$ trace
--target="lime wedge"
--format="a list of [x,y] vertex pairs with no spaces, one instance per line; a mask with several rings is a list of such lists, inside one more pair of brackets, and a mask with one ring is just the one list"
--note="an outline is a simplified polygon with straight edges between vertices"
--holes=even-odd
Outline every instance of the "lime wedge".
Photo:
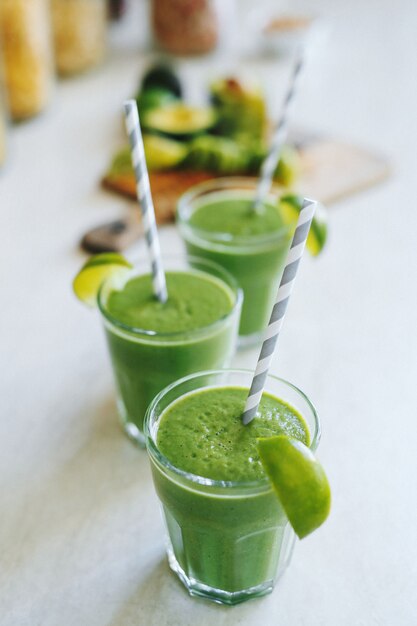
[[301,442],[285,435],[280,435],[271,437],[258,439],[258,445],[261,461],[292,527],[300,539],[305,537],[319,527],[327,518],[330,510],[331,496],[329,483],[322,467],[310,449]]
[[118,151],[114,156],[111,163],[109,171],[109,175],[122,175],[129,174],[133,175],[133,169],[131,159],[131,152],[129,146]]
[[298,152],[293,148],[289,146],[283,146],[280,156],[279,161],[274,173],[274,179],[280,184],[288,188],[296,181],[300,168],[300,158]]
[[[306,245],[309,251],[313,256],[317,256],[324,247],[327,237],[327,218],[324,208],[318,204],[311,226]],[[302,206],[303,197],[293,194],[286,194],[280,198],[279,205],[280,211],[285,222],[289,224],[294,223],[297,219]]]
[[183,143],[170,139],[155,135],[148,134],[144,134],[143,138],[145,154],[148,167],[151,171],[170,169],[180,164],[187,156],[188,150],[187,146]]
[[77,297],[85,304],[91,307],[96,305],[98,291],[105,279],[118,273],[124,273],[132,267],[130,263],[120,254],[109,252],[95,255],[88,260],[73,280],[73,289]]

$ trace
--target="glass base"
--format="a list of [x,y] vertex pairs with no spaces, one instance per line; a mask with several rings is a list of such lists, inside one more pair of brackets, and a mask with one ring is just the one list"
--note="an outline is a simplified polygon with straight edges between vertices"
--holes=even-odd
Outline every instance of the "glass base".
[[126,422],[122,421],[122,426],[124,431],[129,439],[136,445],[141,448],[145,448],[145,439],[143,435],[137,427],[136,425],[131,422]]
[[141,448],[145,448],[145,438],[143,434],[135,424],[131,422],[126,414],[124,406],[122,402],[118,398],[116,402],[118,410],[119,421],[125,434],[126,434],[130,441],[132,441],[136,445]]
[[171,546],[168,541],[167,551],[170,568],[175,572],[191,596],[203,598],[221,604],[232,606],[244,602],[253,598],[258,598],[271,593],[274,587],[274,580],[269,580],[257,586],[233,592],[230,592],[208,586],[187,575],[178,563]]

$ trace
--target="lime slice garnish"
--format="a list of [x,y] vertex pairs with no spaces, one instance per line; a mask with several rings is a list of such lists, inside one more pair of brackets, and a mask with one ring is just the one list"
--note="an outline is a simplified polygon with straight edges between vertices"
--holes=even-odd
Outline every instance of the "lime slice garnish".
[[[324,247],[327,237],[327,219],[325,209],[318,204],[310,229],[306,244],[309,251],[313,256],[317,256]],[[289,224],[294,223],[297,219],[302,206],[303,197],[293,194],[286,194],[280,198],[279,205],[281,214],[285,222]]]
[[124,273],[132,267],[130,263],[120,254],[110,252],[95,255],[88,260],[73,280],[73,289],[77,297],[84,303],[91,307],[95,307],[97,300],[97,294],[102,283],[109,277],[119,273]]
[[261,461],[292,527],[300,539],[305,537],[319,527],[327,518],[330,510],[331,496],[330,487],[325,472],[310,449],[300,441],[285,435],[280,435],[271,437],[258,439],[258,445]]

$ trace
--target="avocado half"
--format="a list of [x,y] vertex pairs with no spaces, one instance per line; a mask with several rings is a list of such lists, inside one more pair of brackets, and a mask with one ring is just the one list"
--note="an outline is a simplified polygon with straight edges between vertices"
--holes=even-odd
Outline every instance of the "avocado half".
[[157,108],[147,111],[142,120],[142,124],[147,131],[163,135],[177,139],[190,139],[197,135],[207,132],[215,125],[217,118],[215,111],[209,107],[194,107],[188,106],[182,103],[177,103],[166,106]]

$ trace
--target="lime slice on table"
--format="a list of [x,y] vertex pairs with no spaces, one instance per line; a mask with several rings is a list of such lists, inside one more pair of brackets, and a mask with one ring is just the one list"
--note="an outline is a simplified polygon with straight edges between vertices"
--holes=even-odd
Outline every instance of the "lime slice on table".
[[98,291],[105,279],[116,274],[126,273],[132,266],[123,256],[117,253],[108,252],[95,255],[88,260],[73,280],[73,289],[77,297],[84,303],[91,307],[96,305]]
[[[322,250],[325,244],[327,237],[327,220],[325,211],[323,207],[318,205],[312,222],[306,245],[309,251],[313,256],[317,256]],[[303,197],[293,194],[286,194],[279,199],[279,208],[285,222],[291,224],[297,220],[302,206]]]
[[284,435],[258,439],[258,445],[261,461],[292,527],[300,539],[305,537],[319,527],[327,518],[330,510],[331,496],[330,487],[325,472],[310,449],[300,441]]

